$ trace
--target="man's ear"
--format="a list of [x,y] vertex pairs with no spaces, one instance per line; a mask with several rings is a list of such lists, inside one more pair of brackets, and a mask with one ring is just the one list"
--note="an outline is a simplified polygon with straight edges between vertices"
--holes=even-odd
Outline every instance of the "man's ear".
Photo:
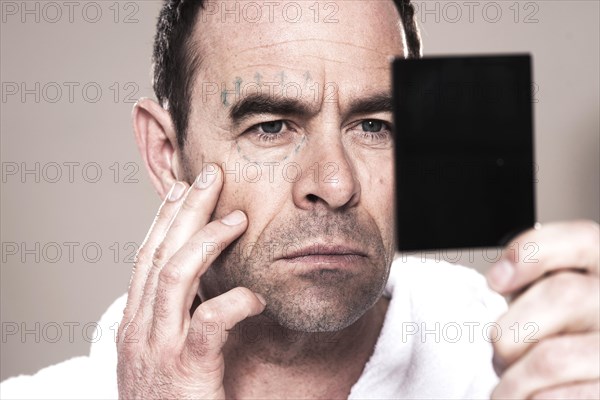
[[135,104],[132,114],[132,121],[137,145],[145,164],[152,182],[160,197],[164,199],[172,186],[178,179],[177,141],[174,126],[169,112],[153,100],[146,98],[142,98]]

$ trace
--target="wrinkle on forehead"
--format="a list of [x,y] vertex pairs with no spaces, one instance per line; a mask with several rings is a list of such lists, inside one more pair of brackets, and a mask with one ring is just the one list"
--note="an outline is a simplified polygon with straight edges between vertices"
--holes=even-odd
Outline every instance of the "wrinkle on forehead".
[[303,47],[299,48],[283,48],[279,51],[279,46],[286,46],[290,42],[273,44],[268,46],[256,46],[236,54],[234,58],[220,66],[219,71],[244,71],[270,69],[303,72],[308,70],[319,71],[328,64],[335,64],[350,68],[364,70],[370,69],[387,71],[390,67],[390,56],[400,54],[401,49],[395,52],[389,52],[373,51],[362,46],[354,46],[348,49],[336,49],[336,51],[328,51],[324,48],[319,48],[310,45],[309,41],[302,40]]
[[246,47],[247,43],[243,43],[245,47],[227,51],[231,57],[230,64],[239,67],[241,63],[253,62],[258,59],[271,60],[276,60],[283,57],[287,60],[303,61],[307,58],[312,58],[320,60],[342,64],[356,64],[359,60],[363,65],[367,63],[369,68],[389,68],[388,63],[389,56],[396,56],[405,54],[405,40],[403,31],[399,31],[397,40],[383,40],[380,46],[375,49],[365,46],[348,42],[315,38],[284,40],[273,43],[257,45]]
[[[307,69],[306,67],[302,67],[294,68],[294,62],[288,64],[256,63],[246,64],[248,63],[232,64],[229,69],[236,72],[237,75],[242,75],[246,71],[251,71],[248,73],[253,73],[253,71],[270,70],[277,70],[289,72],[306,73]],[[387,57],[377,63],[375,62],[371,65],[358,65],[352,60],[337,60],[315,55],[302,55],[300,58],[302,62],[306,63],[307,59],[312,59],[320,61],[342,65],[363,70],[367,69],[380,70],[389,70],[390,68]]]
[[242,54],[246,52],[254,51],[257,49],[264,49],[271,48],[284,45],[288,45],[296,43],[317,42],[329,43],[331,44],[347,46],[363,50],[387,57],[391,53],[376,50],[370,47],[359,45],[354,43],[341,41],[331,40],[319,38],[307,38],[303,39],[296,39],[284,40],[274,43],[267,44],[263,44],[255,46],[240,50],[237,54]]
[[314,23],[304,20],[297,24],[278,19],[256,23],[242,22],[234,24],[220,23],[211,16],[207,20],[199,19],[193,34],[198,39],[196,48],[202,53],[210,55],[211,61],[225,58],[234,61],[238,58],[245,58],[249,55],[256,57],[256,54],[263,51],[267,54],[272,50],[271,54],[280,54],[291,55],[308,48],[329,54],[330,50],[339,54],[348,53],[362,53],[364,57],[386,57],[390,55],[402,55],[405,51],[404,33],[398,12],[392,1],[362,1],[338,1],[339,13],[336,15],[340,21],[332,24]]

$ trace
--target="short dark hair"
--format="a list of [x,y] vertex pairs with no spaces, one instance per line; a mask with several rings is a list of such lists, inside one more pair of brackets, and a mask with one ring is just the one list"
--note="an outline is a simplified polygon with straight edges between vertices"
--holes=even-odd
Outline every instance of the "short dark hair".
[[[153,87],[158,101],[162,105],[167,107],[173,121],[179,147],[183,148],[187,136],[188,118],[193,81],[200,63],[201,56],[190,51],[192,43],[192,34],[200,9],[204,9],[206,0],[165,0],[158,19],[152,58],[153,66]],[[407,47],[407,58],[418,58],[421,54],[421,42],[413,5],[409,0],[393,0],[399,12],[404,29]]]

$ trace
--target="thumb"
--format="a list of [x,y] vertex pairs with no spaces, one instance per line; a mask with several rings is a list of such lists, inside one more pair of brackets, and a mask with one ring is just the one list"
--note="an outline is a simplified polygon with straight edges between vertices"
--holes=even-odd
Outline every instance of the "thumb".
[[249,317],[260,314],[264,310],[266,303],[263,296],[243,287],[238,287],[200,304],[193,313],[188,334],[182,356],[189,358],[192,362],[204,357],[218,355],[225,344],[228,333],[236,324]]

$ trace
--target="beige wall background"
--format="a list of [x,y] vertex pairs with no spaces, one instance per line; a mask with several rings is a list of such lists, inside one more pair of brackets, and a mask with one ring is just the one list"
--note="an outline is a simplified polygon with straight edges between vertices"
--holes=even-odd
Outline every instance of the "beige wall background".
[[[134,143],[130,121],[131,105],[139,96],[151,96],[149,58],[160,1],[66,1],[1,1],[0,45],[2,94],[0,116],[2,177],[1,198],[1,313],[2,329],[0,379],[38,369],[73,356],[87,354],[90,344],[81,330],[86,323],[96,321],[111,302],[126,291],[131,267],[129,260],[145,234],[160,202],[150,185]],[[531,52],[534,58],[536,91],[535,108],[538,214],[539,222],[577,218],[599,219],[599,1],[466,1],[416,1],[426,55],[510,52]],[[443,253],[442,258],[451,258],[485,271],[497,252],[477,250],[471,254]],[[54,343],[47,339],[57,336],[50,326],[62,326],[62,337]],[[67,325],[77,323],[71,344]],[[7,335],[16,325],[18,334]],[[23,328],[33,332],[21,337]]]

